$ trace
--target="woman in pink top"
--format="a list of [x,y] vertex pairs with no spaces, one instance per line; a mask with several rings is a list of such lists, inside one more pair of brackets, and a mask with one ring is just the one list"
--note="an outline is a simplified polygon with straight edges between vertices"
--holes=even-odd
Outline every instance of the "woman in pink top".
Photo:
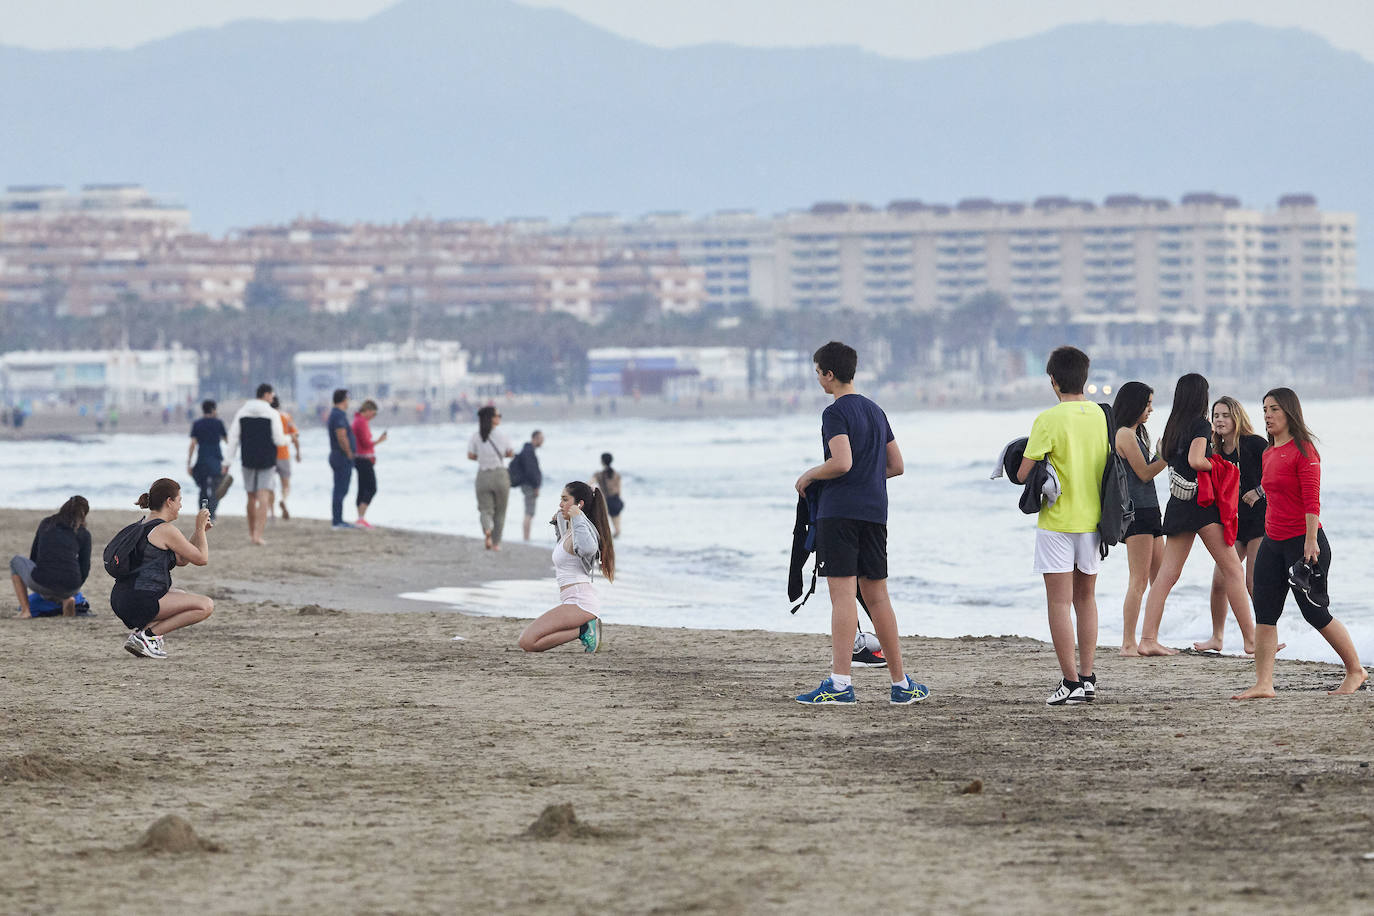
[[387,439],[387,431],[374,440],[370,428],[370,422],[378,413],[378,406],[373,400],[367,399],[362,403],[352,422],[352,428],[356,442],[356,452],[354,463],[358,479],[356,503],[357,507],[357,527],[373,528],[364,515],[377,490],[375,470],[375,447]]

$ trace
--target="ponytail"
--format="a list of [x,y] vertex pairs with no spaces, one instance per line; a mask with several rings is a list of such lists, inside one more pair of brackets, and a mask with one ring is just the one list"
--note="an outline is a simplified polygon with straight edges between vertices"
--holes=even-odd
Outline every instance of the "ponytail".
[[601,569],[608,582],[613,582],[615,566],[614,548],[609,517],[604,494],[601,489],[592,487],[581,481],[574,481],[566,484],[565,489],[575,502],[582,502],[584,513],[597,531],[599,542],[599,560]]
[[142,494],[135,503],[136,506],[153,511],[159,511],[168,500],[176,497],[180,494],[181,486],[177,481],[167,478],[162,478],[155,481],[148,491]]

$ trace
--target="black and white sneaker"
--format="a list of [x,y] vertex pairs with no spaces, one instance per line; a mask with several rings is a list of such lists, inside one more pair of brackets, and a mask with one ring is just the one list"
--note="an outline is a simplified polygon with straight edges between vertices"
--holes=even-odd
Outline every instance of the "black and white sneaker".
[[1087,702],[1084,686],[1081,682],[1063,679],[1057,689],[1046,700],[1046,706],[1077,705]]
[[1084,694],[1084,702],[1094,702],[1096,694],[1096,678],[1095,674],[1085,676],[1080,674],[1080,681]]
[[885,667],[889,664],[882,653],[881,649],[871,650],[866,646],[860,650],[853,653],[852,658],[852,665],[856,667],[869,667],[878,668]]

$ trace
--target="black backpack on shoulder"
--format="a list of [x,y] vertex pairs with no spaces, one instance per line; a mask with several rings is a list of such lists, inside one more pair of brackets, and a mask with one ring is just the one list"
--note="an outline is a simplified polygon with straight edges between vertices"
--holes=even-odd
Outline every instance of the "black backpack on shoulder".
[[121,529],[106,545],[103,552],[103,560],[106,571],[113,579],[120,580],[133,576],[141,565],[143,536],[148,527],[146,517]]
[[1101,483],[1101,516],[1097,528],[1100,538],[1100,556],[1105,559],[1110,547],[1121,543],[1134,520],[1135,512],[1129,491],[1128,475],[1131,471],[1126,461],[1117,451],[1114,444],[1115,423],[1111,408],[1106,404],[1099,404],[1105,414],[1109,449]]

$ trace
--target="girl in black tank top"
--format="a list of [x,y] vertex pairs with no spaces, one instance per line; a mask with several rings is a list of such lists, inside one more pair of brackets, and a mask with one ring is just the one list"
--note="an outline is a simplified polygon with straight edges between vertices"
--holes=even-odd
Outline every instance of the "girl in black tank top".
[[111,608],[130,629],[124,648],[136,657],[162,659],[168,657],[163,638],[169,632],[203,621],[213,612],[213,601],[207,596],[194,594],[172,587],[171,570],[177,566],[191,564],[203,566],[208,563],[207,533],[211,526],[208,508],[202,507],[196,517],[194,535],[189,539],[173,524],[179,516],[182,500],[180,483],[165,477],[156,481],[136,504],[150,511],[137,553],[138,564],[135,573],[117,581],[111,593]]

